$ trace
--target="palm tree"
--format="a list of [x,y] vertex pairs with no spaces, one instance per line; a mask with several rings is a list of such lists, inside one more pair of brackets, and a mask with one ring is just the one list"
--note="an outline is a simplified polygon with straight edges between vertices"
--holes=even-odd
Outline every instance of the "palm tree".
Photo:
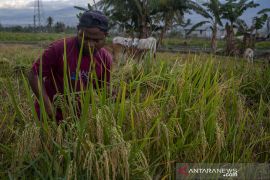
[[164,35],[168,29],[174,26],[185,26],[185,25],[190,23],[189,19],[187,22],[184,19],[184,14],[185,12],[189,12],[190,9],[196,9],[194,8],[199,6],[195,2],[188,0],[153,0],[151,6],[153,9],[151,13],[153,18],[158,20],[157,22],[159,25],[161,21],[163,25],[162,27],[161,25],[161,31],[158,44],[162,44],[163,39]]
[[[244,20],[240,19],[237,20],[238,30],[239,34],[244,36],[243,39],[243,43],[241,43],[242,47],[241,49],[242,53],[246,48],[253,48],[255,47],[255,43],[257,32],[259,29],[263,28],[264,24],[269,20],[269,16],[268,16],[267,12],[270,12],[270,8],[266,8],[258,12],[256,17],[253,17],[252,25],[250,26],[248,26],[246,22]],[[255,34],[255,36],[252,35]]]
[[267,22],[267,35],[269,39],[270,33],[270,17],[268,17]]
[[[105,14],[110,17],[110,26],[119,25],[125,31],[130,31],[132,36],[134,32],[139,32],[139,38],[145,38],[151,35],[152,29],[156,30],[160,28],[160,27],[153,22],[155,18],[158,22],[158,23],[162,22],[165,24],[161,28],[161,40],[168,29],[172,26],[174,22],[178,22],[178,24],[182,24],[184,12],[188,11],[189,9],[197,7],[197,4],[191,0],[101,0],[95,5],[102,9]],[[88,9],[80,7],[74,7],[84,11]]]
[[[139,32],[139,38],[144,38],[150,36],[152,29],[157,30],[160,25],[155,25],[163,23],[161,27],[161,31],[160,39],[162,42],[163,36],[170,27],[176,22],[180,23],[180,24],[184,23],[183,20],[184,13],[193,8],[197,7],[197,3],[196,3],[191,0],[124,0],[126,1],[120,0],[102,0],[103,4],[105,4],[106,10],[112,19],[119,24],[133,31]],[[158,22],[155,24],[154,22],[155,20]],[[158,27],[158,28],[154,29],[154,27]]]
[[[95,0],[93,0],[96,11],[97,9],[97,5]],[[88,3],[88,5],[89,5],[89,4]]]
[[[73,7],[78,10],[85,12],[83,11],[93,10],[93,8],[88,2],[87,7],[87,8],[76,6]],[[77,18],[79,18],[80,17],[82,13],[80,12],[81,13],[77,14]],[[95,5],[96,7],[96,4]]]
[[47,27],[49,28],[49,32],[52,28],[53,22],[53,19],[50,15],[47,19]]
[[122,27],[131,31],[137,31],[139,32],[139,36],[140,38],[144,38],[148,36],[150,31],[149,27],[151,23],[150,20],[150,16],[151,8],[150,4],[151,0],[101,0],[100,2],[102,3],[104,10],[105,11],[107,15],[109,15],[111,20]]
[[225,2],[222,6],[222,18],[228,20],[229,22],[230,23],[226,23],[225,30],[226,28],[226,53],[229,55],[237,54],[235,53],[237,52],[235,40],[234,27],[237,26],[237,20],[238,20],[240,16],[242,16],[245,11],[250,8],[254,8],[260,5],[256,3],[253,2],[255,1],[243,0],[225,0],[228,2]]
[[[269,37],[270,33],[270,16],[268,15],[270,11],[270,8],[265,8],[263,9],[257,13],[257,15],[261,15],[258,20],[259,20],[258,23],[256,23],[260,30],[262,27],[260,25],[260,19],[261,19],[263,24],[261,25],[264,25],[266,23],[267,36]],[[252,18],[255,20],[256,20],[256,17]]]
[[56,22],[55,26],[54,26],[56,34],[57,33],[59,33],[64,32],[66,27],[64,23],[62,22]]
[[[122,29],[130,31],[139,31],[140,28],[140,30],[142,35],[148,33],[142,33],[146,30],[142,30],[143,25],[141,24],[146,24],[145,22],[147,18],[144,18],[147,16],[145,12],[146,11],[142,11],[142,7],[145,3],[144,1],[136,0],[125,0],[123,3],[123,0],[100,0],[98,3],[94,2],[95,9],[99,9],[103,11],[106,15],[110,17],[109,20],[109,26],[112,27],[119,25]],[[88,6],[87,8],[76,6],[73,7],[81,11],[93,10],[94,9],[88,2]],[[82,13],[80,13],[76,16],[79,18]]]
[[203,4],[203,5],[206,9],[201,8],[200,11],[196,11],[200,14],[205,18],[210,20],[202,21],[200,22],[191,27],[191,28],[187,34],[189,34],[197,28],[206,24],[210,24],[210,28],[212,31],[211,44],[212,52],[215,53],[217,48],[217,37],[218,24],[219,26],[223,26],[223,25],[220,18],[221,16],[222,10],[221,12],[222,6],[222,4],[218,1],[220,0],[211,0],[208,2]]

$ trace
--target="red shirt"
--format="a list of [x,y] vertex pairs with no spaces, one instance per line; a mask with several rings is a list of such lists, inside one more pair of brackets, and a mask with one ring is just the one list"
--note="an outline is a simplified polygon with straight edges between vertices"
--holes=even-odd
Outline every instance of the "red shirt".
[[[106,49],[102,48],[94,51],[93,56],[93,62],[91,63],[90,55],[82,55],[81,63],[78,78],[77,86],[75,90],[76,69],[78,62],[79,53],[80,49],[77,37],[73,37],[71,38],[67,38],[65,43],[66,43],[67,71],[70,84],[69,84],[76,92],[81,90],[80,86],[82,83],[85,87],[89,81],[89,70],[91,73],[90,63],[94,65],[96,74],[99,81],[99,85],[103,84],[106,78],[106,83],[110,83],[110,73],[112,62],[112,57],[110,53]],[[39,74],[40,61],[42,64],[42,76],[44,83],[45,88],[48,95],[51,101],[53,101],[53,97],[57,92],[61,94],[64,90],[64,40],[62,39],[51,44],[44,52],[41,58],[38,59],[33,65],[32,69],[35,74]],[[36,102],[36,108],[39,115],[39,108]],[[94,86],[95,86],[95,82],[92,82]]]

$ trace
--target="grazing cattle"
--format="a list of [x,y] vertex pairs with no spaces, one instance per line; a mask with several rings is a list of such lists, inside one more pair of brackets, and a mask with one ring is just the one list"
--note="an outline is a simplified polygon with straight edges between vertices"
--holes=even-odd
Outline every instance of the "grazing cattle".
[[125,47],[131,47],[132,45],[132,40],[133,42],[132,38],[130,38],[118,37],[120,36],[113,38],[113,44],[117,44],[121,45]]
[[114,62],[119,65],[127,61],[125,60],[128,59],[130,55],[129,54],[130,49],[132,48],[133,39],[131,38],[120,37],[118,36],[119,37],[114,37],[112,42],[112,46]]
[[245,59],[249,62],[253,63],[254,56],[254,52],[251,48],[247,48],[244,53],[244,59]]
[[143,52],[150,51],[154,56],[155,59],[156,55],[156,50],[157,40],[153,37],[148,37],[150,38],[142,39],[134,38],[133,43],[133,47],[137,48],[140,51],[145,51]]
[[243,41],[244,37],[243,35],[239,36],[236,36],[236,39]]
[[121,64],[125,62],[126,62],[127,59],[131,58],[140,60],[141,59],[142,59],[146,52],[149,51],[154,55],[154,58],[156,58],[156,39],[152,37],[147,38],[147,39],[129,38],[119,37],[120,36],[113,38],[113,54],[115,62],[119,62],[116,64]]

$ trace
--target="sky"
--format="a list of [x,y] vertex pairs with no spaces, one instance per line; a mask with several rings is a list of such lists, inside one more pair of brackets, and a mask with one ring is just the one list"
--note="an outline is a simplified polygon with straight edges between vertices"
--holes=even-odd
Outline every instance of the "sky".
[[[43,5],[43,6],[47,7],[48,6],[52,8],[60,8],[66,6],[72,6],[77,5],[82,6],[80,5],[85,5],[90,2],[92,5],[92,0],[43,0],[41,1]],[[0,9],[4,8],[13,9],[22,9],[33,8],[33,7],[35,0],[0,0]]]
[[[54,22],[59,21],[63,22],[68,25],[75,26],[79,22],[76,16],[80,11],[73,7],[76,6],[86,7],[87,3],[93,4],[93,0],[39,0],[43,2],[42,3],[42,15],[44,23],[45,23],[48,16],[54,17]],[[0,0],[0,24],[5,26],[5,25],[9,26],[16,25],[28,25],[33,24],[34,4],[37,0]],[[252,19],[260,9],[265,8],[270,8],[270,0],[253,0],[256,2],[262,4],[258,8],[250,9],[243,15],[242,19],[246,20],[249,25],[251,23]],[[194,24],[203,20],[203,19],[200,15],[196,14],[190,15],[186,13],[186,18],[190,18]],[[206,0],[195,0],[201,3],[208,1]],[[96,0],[97,3],[100,0]],[[225,0],[220,0],[223,2]]]
[[[76,16],[80,11],[74,8],[74,6],[86,7],[88,3],[93,4],[93,0],[40,0],[41,4],[41,21],[43,21],[43,24],[46,23],[46,19],[50,16],[54,18],[54,22],[60,21],[63,22],[67,25],[76,26],[78,20]],[[0,0],[0,24],[5,26],[9,26],[18,25],[27,26],[33,24],[33,19],[35,3],[37,3],[37,0]],[[95,1],[98,2],[98,0]]]

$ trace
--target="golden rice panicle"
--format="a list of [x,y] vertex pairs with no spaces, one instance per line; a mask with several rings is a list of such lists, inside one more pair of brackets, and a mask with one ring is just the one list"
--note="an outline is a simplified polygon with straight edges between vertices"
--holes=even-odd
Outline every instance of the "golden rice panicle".
[[96,131],[97,143],[103,144],[104,143],[104,139],[103,132],[104,134],[103,130],[104,126],[103,127],[104,123],[102,118],[102,114],[101,110],[98,110],[98,112],[96,116]]
[[17,151],[16,156],[19,158],[26,157],[24,156],[28,155],[32,158],[36,157],[38,154],[41,147],[40,130],[39,126],[38,128],[34,123],[30,123],[32,124],[27,124],[21,135],[18,139],[17,144]]
[[77,180],[77,176],[76,171],[77,173],[76,168],[76,163],[73,159],[69,164],[68,166],[67,175],[67,180],[74,180],[72,179]]
[[60,145],[61,146],[63,142],[63,131],[61,126],[59,126],[57,127],[56,136],[56,143]]
[[221,153],[221,151],[225,144],[225,141],[224,132],[220,126],[218,122],[216,122],[216,143],[218,151],[218,153]]
[[106,150],[104,150],[103,153],[102,158],[103,156],[103,161],[102,159],[104,169],[103,173],[106,174],[104,176],[105,178],[103,179],[110,180],[110,172],[109,161],[108,154]]

